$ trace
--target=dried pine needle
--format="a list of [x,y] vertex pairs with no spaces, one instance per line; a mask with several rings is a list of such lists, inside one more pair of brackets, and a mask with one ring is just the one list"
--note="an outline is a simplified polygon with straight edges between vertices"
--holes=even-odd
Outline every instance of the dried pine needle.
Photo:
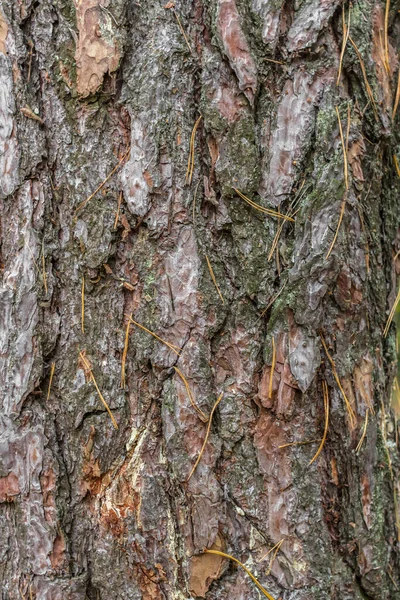
[[384,62],[385,68],[388,74],[390,74],[389,52],[388,31],[389,12],[390,8],[390,0],[386,0],[385,15],[384,38],[384,46],[385,58]]
[[130,321],[135,325],[148,333],[168,347],[176,354],[179,356],[180,354],[180,348],[166,341],[153,332],[148,329],[134,320],[130,317]]
[[284,538],[278,542],[271,550],[267,552],[266,556],[271,552],[273,551],[273,554],[270,560],[268,567],[266,571],[266,576],[270,575],[272,568],[273,564],[280,549],[284,541]]
[[201,449],[197,459],[193,467],[187,480],[188,481],[189,481],[196,469],[200,461],[207,443],[210,432],[212,422],[212,418],[216,408],[221,400],[223,396],[223,393],[221,393],[214,405],[212,409],[208,420],[208,424],[205,438]]
[[50,396],[51,390],[52,382],[55,370],[55,363],[54,361],[51,365],[50,376],[48,388],[47,397],[47,402],[50,398]]
[[351,427],[354,428],[356,421],[355,414],[353,409],[349,401],[341,383],[336,369],[335,363],[332,357],[329,352],[324,338],[322,334],[320,334],[320,338],[325,351],[327,357],[331,365],[333,375],[341,393],[345,402],[346,408],[348,412],[349,416],[350,422]]
[[247,568],[246,566],[237,559],[230,555],[216,550],[211,550],[205,549],[205,553],[218,555],[231,560],[237,564],[242,568],[243,568],[258,588],[264,595],[269,600],[274,600],[273,596],[270,595],[267,591],[258,581],[253,575]]
[[119,217],[120,209],[122,198],[122,192],[121,190],[119,194],[118,201],[117,210],[114,225],[114,230],[118,229],[117,228]]
[[278,292],[271,300],[268,304],[266,308],[264,309],[260,315],[260,318],[262,318],[268,310],[274,303],[276,300],[280,295],[286,286],[287,285],[287,281],[286,281]]
[[389,331],[390,326],[396,310],[397,304],[399,303],[400,299],[400,287],[394,303],[389,314],[384,331],[384,337],[386,337]]
[[85,307],[85,279],[83,274],[82,278],[81,295],[81,329],[82,333],[85,333],[84,327]]
[[343,153],[344,169],[344,174],[346,190],[350,189],[349,188],[348,173],[348,163],[347,156],[346,147],[344,139],[342,125],[339,110],[337,105],[335,108],[336,111],[339,127],[340,136],[341,140]]
[[369,414],[369,409],[367,408],[365,419],[362,436],[361,437],[357,445],[356,450],[357,454],[359,452],[361,448],[365,438],[367,430]]
[[96,189],[93,193],[88,196],[84,201],[79,204],[75,211],[75,215],[86,206],[86,205],[104,186],[114,174],[120,167],[123,163],[130,152],[130,145],[128,149],[118,163]]
[[196,205],[197,193],[200,182],[201,181],[199,181],[196,186],[194,194],[193,203],[193,227],[195,227],[196,221]]
[[191,135],[190,144],[188,162],[186,173],[185,182],[188,186],[191,184],[194,168],[195,154],[195,137],[197,129],[202,118],[201,114],[195,123]]
[[112,422],[115,429],[118,429],[118,425],[110,409],[99,388],[93,373],[91,365],[85,355],[85,350],[82,350],[79,355],[86,374],[90,377],[95,387],[100,399],[107,411],[110,417]]
[[[282,538],[282,539],[263,555],[259,560],[259,562],[260,562],[265,559],[268,555],[276,549],[280,550],[279,549],[282,544],[284,540],[284,538]],[[276,556],[276,553],[273,555]]]
[[362,230],[365,237],[365,258],[367,274],[369,275],[370,273],[370,256],[368,238],[362,213],[362,211],[359,205],[357,203],[357,208],[359,215]]
[[398,163],[397,156],[395,155],[393,155],[393,159],[398,177],[400,177],[400,168]]
[[193,52],[188,39],[186,35],[183,27],[180,20],[178,15],[174,9],[173,8],[173,12],[175,16],[180,29],[182,34],[184,38],[190,53],[193,55]]
[[232,189],[247,203],[254,208],[259,211],[265,214],[286,220],[291,222],[295,222],[293,218],[287,215],[284,215],[278,212],[264,207],[256,203],[249,198],[243,194],[237,189],[233,187]]
[[206,259],[211,277],[217,291],[223,304],[224,304],[224,299],[221,292],[216,280],[212,267],[211,263],[207,255],[206,254]]
[[47,281],[45,264],[44,245],[44,238],[42,241],[42,266],[43,278],[43,282],[45,290],[45,291],[46,296],[48,292]]
[[378,115],[376,105],[371,88],[368,81],[365,66],[361,54],[357,46],[351,36],[349,36],[349,40],[355,50],[360,63],[361,68],[368,97],[371,103],[375,118],[378,122]]
[[126,380],[126,369],[125,371],[127,352],[128,352],[129,338],[130,325],[132,317],[132,313],[128,320],[126,328],[125,337],[124,349],[123,350],[121,368],[121,383],[120,387],[125,390]]
[[329,422],[329,397],[328,388],[327,384],[325,380],[322,381],[323,389],[324,402],[325,418],[325,423],[323,436],[319,447],[316,453],[309,463],[309,466],[318,458],[322,450],[326,440],[328,430]]
[[392,118],[394,121],[396,114],[397,110],[400,99],[400,66],[399,68],[396,93],[394,105],[392,114]]
[[342,6],[342,14],[343,32],[342,47],[340,57],[338,73],[337,82],[337,86],[339,86],[341,76],[342,66],[344,56],[347,43],[349,38],[350,28],[350,18],[351,12],[349,7],[348,18],[348,23],[346,26],[345,18],[345,14],[344,3]]
[[343,219],[345,208],[347,200],[347,190],[344,194],[341,206],[338,223],[332,242],[328,251],[325,257],[326,261],[329,257],[333,249],[337,239],[342,221]]
[[282,445],[279,445],[278,448],[281,449],[292,446],[297,445],[306,445],[314,443],[321,442],[321,439],[313,439],[315,440],[300,441],[287,443]]
[[195,410],[198,414],[201,420],[205,423],[208,421],[208,418],[203,411],[199,408],[194,399],[193,395],[191,391],[188,383],[185,377],[181,371],[175,366],[174,365],[174,369],[179,376],[183,382],[185,387],[191,404]]
[[270,376],[269,385],[268,398],[270,399],[272,398],[273,386],[273,378],[276,362],[276,347],[274,338],[272,335],[272,360]]

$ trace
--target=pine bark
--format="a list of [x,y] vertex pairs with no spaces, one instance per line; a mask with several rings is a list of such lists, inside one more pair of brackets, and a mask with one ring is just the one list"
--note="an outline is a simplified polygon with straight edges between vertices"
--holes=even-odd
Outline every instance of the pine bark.
[[[232,555],[248,568],[275,600],[400,599],[400,462],[397,424],[389,403],[397,359],[394,326],[384,338],[384,328],[397,292],[399,236],[399,175],[394,157],[400,156],[396,98],[400,34],[399,3],[365,0],[343,5],[337,0],[199,0],[177,3],[117,0],[4,0],[0,12],[0,178],[1,217],[0,358],[0,575],[3,600],[258,599],[263,595],[245,571],[231,560],[204,552],[208,548]],[[204,452],[193,475],[189,477],[204,441],[210,414],[220,393]],[[177,348],[178,353],[130,321],[129,317]],[[262,207],[280,213],[274,216],[249,205],[236,190]],[[327,406],[330,410],[326,438],[319,456],[312,462],[324,435]],[[96,389],[94,380],[119,426],[116,430]],[[194,171],[186,173],[192,147]],[[186,377],[190,395],[176,368]]]

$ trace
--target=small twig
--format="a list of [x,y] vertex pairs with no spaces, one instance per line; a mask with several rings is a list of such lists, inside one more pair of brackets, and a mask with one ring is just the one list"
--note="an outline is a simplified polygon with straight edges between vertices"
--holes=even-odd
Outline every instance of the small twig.
[[190,53],[193,55],[193,52],[188,39],[185,32],[178,15],[175,10],[174,8],[173,11],[173,12],[175,16],[182,34],[184,38]]
[[55,370],[55,363],[54,361],[51,365],[50,376],[48,388],[47,396],[46,400],[48,401],[50,398],[50,397],[52,382]]
[[180,355],[180,348],[164,340],[156,334],[137,322],[135,321],[130,317],[129,317],[131,322],[135,325],[148,333],[171,349],[175,354]]
[[349,38],[350,30],[350,19],[351,11],[349,7],[348,16],[348,22],[347,27],[345,21],[345,15],[344,2],[342,8],[342,16],[343,30],[342,47],[340,57],[338,73],[337,82],[337,86],[339,86],[341,76],[342,66],[344,56],[347,43]]
[[349,415],[350,423],[351,427],[354,428],[356,421],[355,414],[350,402],[348,399],[346,394],[341,383],[337,372],[335,363],[332,357],[329,352],[324,338],[322,334],[320,334],[320,338],[325,351],[327,357],[331,365],[333,375],[341,393],[344,399],[347,410]]
[[294,222],[293,218],[270,209],[268,209],[256,203],[243,194],[236,188],[232,188],[244,201],[257,210],[266,214],[292,222]]
[[81,329],[82,333],[85,333],[84,327],[85,311],[85,279],[83,274],[82,276],[81,297]]
[[85,372],[91,379],[95,387],[100,399],[107,411],[110,417],[112,422],[115,429],[118,429],[118,425],[110,409],[99,388],[93,373],[91,365],[85,355],[85,350],[82,350],[79,355],[81,360],[84,367]]
[[28,105],[26,105],[20,109],[21,113],[26,117],[32,120],[34,120],[38,122],[43,125],[44,125],[44,121],[34,112],[32,110]]
[[367,408],[366,413],[365,419],[362,436],[361,437],[357,445],[356,450],[357,454],[359,452],[361,448],[365,438],[367,430],[369,414],[369,408]]
[[202,118],[201,114],[196,121],[191,133],[189,153],[187,169],[186,173],[185,182],[187,185],[191,185],[192,178],[194,169],[195,153],[195,137],[197,129]]
[[224,299],[221,292],[216,280],[212,267],[211,263],[207,255],[206,254],[206,259],[211,277],[217,291],[223,304],[224,304]]
[[75,210],[75,215],[86,206],[86,205],[104,186],[120,167],[130,152],[130,145],[128,149],[118,163],[96,189],[93,193],[88,196],[83,202],[81,202]]
[[42,266],[43,278],[43,282],[45,290],[45,294],[47,295],[48,291],[46,273],[45,263],[44,246],[44,239],[43,237],[42,244]]
[[396,310],[397,305],[400,300],[400,287],[394,303],[389,314],[385,327],[384,332],[384,337],[386,337],[389,331],[390,326]]
[[319,447],[316,453],[309,463],[309,466],[318,458],[324,446],[326,439],[328,430],[329,422],[329,397],[328,388],[327,384],[325,380],[322,381],[324,401],[325,419],[325,423],[323,436]]
[[120,207],[122,199],[122,191],[120,191],[118,199],[117,211],[114,224],[114,230],[118,229],[117,228],[119,217]]
[[205,438],[201,449],[197,459],[193,467],[187,480],[188,481],[189,481],[196,469],[200,461],[207,443],[210,432],[212,422],[212,418],[216,408],[221,400],[223,396],[223,393],[221,393],[214,405],[212,409],[208,420],[208,424]]
[[276,347],[275,343],[274,336],[272,336],[272,360],[270,376],[269,385],[268,398],[270,399],[272,398],[273,386],[273,376],[275,368],[276,360]]
[[125,390],[126,380],[126,375],[125,368],[129,342],[129,337],[130,325],[132,318],[132,313],[129,318],[127,323],[125,337],[124,347],[122,356],[121,373],[121,383],[120,387]]
[[219,551],[206,549],[205,552],[206,553],[218,555],[233,561],[245,570],[245,571],[250,577],[257,587],[264,595],[269,600],[274,600],[273,596],[270,595],[267,591],[258,581],[253,575],[247,568],[246,566],[237,559],[230,555]]
[[174,365],[174,369],[179,376],[183,382],[187,392],[190,402],[192,406],[198,414],[200,418],[204,423],[208,422],[208,418],[205,414],[199,407],[196,403],[193,396],[188,383],[185,377],[181,371],[175,366]]

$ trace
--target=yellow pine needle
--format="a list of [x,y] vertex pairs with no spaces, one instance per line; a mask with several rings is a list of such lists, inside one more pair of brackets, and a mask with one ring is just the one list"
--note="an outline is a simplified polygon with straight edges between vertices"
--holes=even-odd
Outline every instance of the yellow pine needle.
[[287,215],[284,215],[278,212],[264,207],[256,203],[249,198],[243,194],[237,189],[233,187],[232,189],[247,203],[254,208],[265,214],[286,220],[291,222],[295,222],[293,218]]
[[82,333],[85,333],[84,327],[85,307],[85,279],[83,274],[82,278],[81,297],[81,329]]
[[205,438],[201,449],[197,459],[193,467],[187,480],[188,481],[189,481],[196,469],[200,461],[207,443],[210,432],[212,422],[212,418],[215,411],[217,407],[223,396],[223,393],[221,393],[214,405],[212,409],[208,420],[208,424]]
[[267,591],[258,581],[253,575],[247,568],[246,566],[237,559],[230,555],[216,550],[211,550],[205,549],[205,553],[218,555],[231,560],[240,566],[249,576],[258,588],[264,595],[269,600],[274,600],[273,596],[270,595]]
[[386,0],[385,15],[384,39],[384,44],[385,58],[384,62],[385,68],[388,74],[390,73],[389,54],[388,30],[389,13],[390,7],[390,0]]
[[328,430],[329,422],[329,397],[328,388],[327,384],[325,380],[322,381],[323,389],[324,402],[325,418],[325,423],[323,436],[319,447],[316,453],[309,463],[309,466],[318,458],[324,446],[326,439]]
[[367,430],[369,414],[369,409],[367,408],[365,420],[364,424],[363,431],[362,435],[357,445],[356,450],[357,454],[359,452],[361,448],[365,438]]
[[[268,262],[270,262],[272,258],[274,252],[277,247],[278,242],[285,223],[285,220],[283,220],[282,223],[279,223],[273,242],[270,252],[268,256]],[[287,213],[286,217],[290,217],[289,213]]]
[[44,238],[42,241],[42,266],[43,278],[43,282],[45,290],[45,294],[47,295],[48,291],[46,273],[45,263],[44,248]]
[[343,219],[345,208],[347,200],[347,192],[345,192],[342,202],[339,217],[338,224],[336,229],[335,234],[329,249],[325,257],[326,261],[329,257],[333,249],[337,239],[342,221]]
[[130,152],[130,145],[128,149],[118,163],[96,189],[93,193],[88,196],[84,201],[79,204],[75,211],[75,215],[86,206],[86,205],[104,186],[114,174],[120,167]]
[[394,121],[396,114],[397,110],[400,99],[400,66],[399,68],[398,77],[396,93],[394,107],[393,106],[392,118]]
[[201,114],[195,123],[193,128],[190,141],[190,145],[188,161],[187,169],[186,173],[185,182],[189,186],[191,183],[194,169],[195,153],[195,137],[197,129],[202,118]]
[[393,158],[396,170],[397,176],[400,177],[400,168],[398,163],[397,156],[395,155],[393,155]]
[[349,7],[348,18],[348,22],[347,27],[345,21],[345,16],[344,3],[342,6],[342,14],[343,32],[342,47],[340,57],[338,73],[337,82],[337,86],[339,86],[341,76],[342,66],[344,56],[347,43],[349,38],[350,28],[350,18],[351,12]]
[[384,337],[386,337],[389,331],[390,326],[396,310],[397,305],[400,300],[400,287],[394,303],[389,314],[384,331]]
[[110,417],[112,422],[115,429],[118,429],[118,425],[110,409],[99,388],[97,384],[96,380],[92,371],[92,367],[85,356],[85,351],[80,351],[80,358],[86,371],[90,376],[98,394],[100,399],[107,411]]
[[124,348],[122,356],[121,371],[121,388],[124,389],[126,384],[126,373],[125,368],[129,342],[129,337],[130,325],[132,317],[132,313],[128,320],[126,328],[125,339]]
[[348,412],[349,416],[350,422],[351,427],[354,428],[356,421],[355,414],[340,381],[336,368],[335,363],[329,352],[324,338],[322,334],[320,334],[320,338],[324,348],[327,357],[331,365],[333,375],[341,393],[345,402],[346,408]]
[[51,391],[52,382],[55,370],[55,363],[54,361],[51,365],[50,376],[48,388],[47,397],[47,401],[49,400]]
[[130,321],[135,325],[151,335],[156,339],[161,342],[172,350],[175,354],[180,355],[180,348],[166,341],[153,332],[148,329],[134,320],[130,317]]
[[313,439],[315,440],[300,441],[287,443],[282,445],[278,446],[279,449],[281,449],[295,445],[306,445],[319,442],[322,440],[320,439]]
[[269,385],[268,398],[270,399],[272,398],[273,386],[273,378],[276,362],[276,347],[274,338],[272,335],[272,360],[270,376]]
[[207,255],[206,254],[206,259],[211,277],[217,291],[223,304],[224,304],[224,299],[221,292],[216,280],[212,267],[211,263]]
[[193,52],[188,39],[186,35],[180,20],[178,15],[174,9],[173,8],[173,12],[175,16],[182,34],[184,38],[190,53],[193,55]]
[[360,63],[361,68],[366,88],[367,94],[371,102],[375,118],[378,122],[378,115],[375,102],[371,88],[368,81],[365,66],[361,54],[357,46],[351,36],[349,36],[349,40],[355,50]]
[[344,174],[346,190],[350,189],[349,188],[348,175],[348,165],[346,149],[343,133],[342,125],[339,110],[337,105],[335,108],[336,111],[339,127],[341,141],[343,153],[344,169]]
[[119,194],[118,201],[117,210],[114,225],[114,230],[118,229],[117,228],[119,217],[120,208],[122,199],[122,192],[121,190]]
[[194,399],[193,395],[191,391],[188,383],[185,377],[181,371],[175,366],[174,365],[174,369],[183,382],[185,387],[191,404],[198,414],[201,420],[205,423],[208,421],[208,418],[203,411],[199,408]]

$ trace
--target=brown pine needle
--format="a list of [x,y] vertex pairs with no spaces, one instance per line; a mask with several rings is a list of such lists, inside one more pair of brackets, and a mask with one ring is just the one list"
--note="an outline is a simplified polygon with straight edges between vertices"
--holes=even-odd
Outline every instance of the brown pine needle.
[[86,205],[104,186],[120,167],[123,163],[130,152],[130,145],[128,149],[118,163],[96,189],[93,193],[88,196],[84,201],[79,204],[75,211],[75,215],[86,206]]
[[85,333],[84,327],[85,307],[85,279],[83,274],[82,278],[81,297],[81,329],[82,333]]
[[[276,549],[280,550],[279,549],[282,544],[284,540],[284,538],[283,538],[269,550],[260,558],[258,562],[260,562],[265,559],[268,555]],[[276,556],[276,555],[277,554],[273,555]]]
[[273,378],[276,362],[276,347],[274,338],[272,335],[272,360],[270,376],[269,385],[268,398],[270,399],[272,398],[273,386]]
[[348,173],[348,162],[347,158],[346,147],[344,139],[342,125],[339,110],[337,105],[335,108],[336,112],[339,126],[340,135],[342,146],[343,153],[344,169],[344,174],[346,190],[350,189],[349,188]]
[[345,402],[346,407],[349,415],[350,423],[351,427],[354,428],[356,421],[355,414],[353,409],[349,401],[340,381],[336,368],[335,363],[332,357],[329,352],[324,338],[322,334],[320,334],[320,338],[324,348],[327,357],[331,365],[333,375],[341,393]]
[[216,550],[211,550],[205,549],[205,553],[218,555],[233,561],[246,571],[249,576],[258,588],[264,595],[269,600],[275,600],[267,591],[258,581],[247,568],[246,566],[237,559],[230,555]]
[[398,163],[397,156],[395,155],[393,155],[394,165],[395,163],[396,172],[398,176],[399,178],[400,176],[400,168]]
[[274,551],[265,574],[266,574],[266,576],[270,575],[272,568],[273,564],[280,549],[285,539],[281,539],[268,553],[267,551],[266,557],[270,552]]
[[394,121],[396,114],[397,110],[400,99],[400,66],[399,68],[398,77],[396,93],[394,107],[393,106],[392,118]]
[[328,430],[329,422],[329,397],[328,388],[327,384],[325,380],[322,381],[323,389],[324,401],[325,419],[325,423],[323,436],[319,447],[316,453],[309,463],[309,466],[318,458],[324,446],[326,439]]
[[367,430],[369,414],[369,409],[367,408],[365,420],[364,424],[363,431],[362,435],[357,445],[356,450],[357,454],[359,452],[361,448],[365,438]]
[[52,382],[55,370],[55,363],[54,361],[51,365],[50,376],[49,382],[47,395],[47,399],[46,400],[48,401],[50,397]]
[[314,443],[321,442],[321,438],[319,439],[318,439],[303,441],[292,442],[288,443],[278,446],[279,449],[281,449],[292,446],[297,445],[306,445]]
[[201,420],[205,423],[208,421],[208,418],[203,411],[199,408],[194,399],[193,395],[191,391],[188,383],[185,377],[181,371],[175,366],[173,367],[183,382],[185,387],[191,404],[195,410],[198,414]]
[[291,222],[295,222],[293,218],[270,209],[268,209],[256,203],[243,194],[237,189],[233,187],[232,189],[247,203],[254,208],[265,214],[286,220]]
[[271,300],[268,304],[267,306],[262,312],[260,316],[261,319],[264,315],[273,304],[280,295],[286,286],[287,285],[287,281],[286,281],[278,292]]
[[361,207],[357,205],[357,209],[359,214],[360,221],[362,230],[365,237],[365,258],[367,274],[369,275],[370,273],[370,256],[368,238],[362,213]]
[[386,0],[385,17],[384,40],[384,46],[385,58],[384,62],[385,68],[388,74],[390,74],[389,52],[388,31],[389,12],[390,8],[390,0]]
[[193,467],[187,480],[188,481],[189,481],[196,469],[200,461],[207,443],[210,432],[212,422],[212,418],[216,408],[221,400],[223,396],[223,393],[221,393],[214,405],[212,409],[208,420],[208,424],[205,438],[201,449],[197,459]]
[[194,194],[193,205],[193,227],[195,227],[196,221],[196,205],[197,193],[200,182],[201,181],[199,181],[196,186]]
[[[274,252],[277,247],[281,233],[285,224],[285,220],[283,220],[282,223],[279,223],[273,242],[270,252],[268,256],[268,262],[270,262],[272,258]],[[286,217],[290,216],[288,211]]]
[[192,132],[190,142],[189,155],[188,160],[188,164],[186,173],[185,182],[187,185],[191,185],[194,168],[195,156],[195,137],[197,129],[202,118],[201,114],[195,123]]
[[117,210],[114,225],[114,230],[117,229],[118,222],[119,218],[119,215],[122,198],[122,192],[121,190],[119,194],[118,201]]
[[325,257],[326,261],[329,257],[333,249],[337,239],[342,221],[343,219],[345,208],[347,200],[347,192],[345,192],[342,202],[341,207],[338,224],[336,229],[335,234],[329,249]]
[[349,38],[350,30],[350,18],[351,12],[349,7],[348,18],[348,22],[347,27],[345,21],[345,16],[344,3],[342,6],[342,14],[343,32],[342,47],[340,57],[338,73],[337,82],[337,86],[339,86],[341,76],[342,66],[344,56],[347,43]]
[[130,317],[130,321],[138,327],[145,331],[161,342],[172,350],[175,354],[180,355],[180,348],[166,341],[153,332],[148,329],[142,325],[135,321]]
[[211,277],[217,291],[223,304],[224,304],[224,299],[221,292],[216,280],[212,267],[211,263],[207,255],[206,254],[206,259]]
[[45,263],[44,248],[44,238],[42,241],[42,266],[43,278],[43,282],[45,290],[45,294],[47,295],[48,291],[46,273]]
[[126,380],[126,369],[125,371],[127,352],[128,352],[129,338],[130,325],[132,317],[132,313],[128,320],[126,328],[124,348],[122,356],[121,373],[121,383],[120,387],[125,390]]
[[186,35],[180,20],[178,15],[174,9],[173,12],[175,16],[182,34],[184,38],[190,53],[193,55],[193,52],[188,39]]
[[112,422],[115,429],[118,429],[118,425],[111,411],[100,390],[93,374],[92,368],[85,355],[85,351],[81,351],[79,355],[85,370],[85,373],[90,376],[98,394],[100,399],[107,411],[110,417]]
[[397,304],[399,303],[400,299],[400,287],[394,303],[389,314],[384,331],[384,337],[386,337],[389,331],[390,326],[396,310]]
[[371,102],[375,118],[378,122],[378,115],[376,105],[371,88],[368,81],[365,66],[361,54],[357,46],[351,36],[349,34],[349,40],[354,48],[356,52],[357,56],[359,60],[366,88],[367,94]]

